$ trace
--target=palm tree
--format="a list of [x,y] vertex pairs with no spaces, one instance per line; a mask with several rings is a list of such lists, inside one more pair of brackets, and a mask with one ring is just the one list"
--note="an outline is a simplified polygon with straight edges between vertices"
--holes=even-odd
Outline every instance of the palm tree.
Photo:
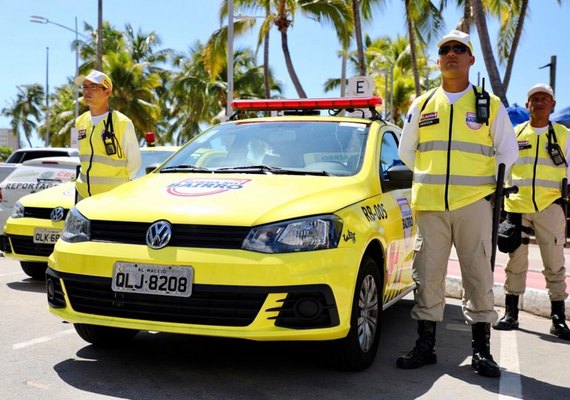
[[45,94],[42,85],[38,84],[26,85],[17,86],[17,91],[16,99],[12,101],[12,105],[2,109],[2,115],[12,119],[10,122],[12,130],[18,137],[18,145],[21,146],[21,140],[20,129],[22,130],[29,146],[32,147],[31,140],[31,136],[33,132],[38,126],[38,122],[42,119],[43,115],[41,108],[41,104],[45,97]]
[[[251,12],[265,12],[266,17],[261,26],[259,43],[261,43],[261,37],[265,37],[265,33],[273,26],[277,28],[281,37],[281,45],[288,73],[299,96],[303,98],[307,97],[294,68],[288,44],[288,30],[292,24],[297,11],[319,23],[331,23],[335,29],[338,38],[341,43],[351,36],[353,22],[351,8],[342,0],[279,0],[263,1],[235,0],[236,11]],[[227,14],[226,1],[223,1],[221,10]],[[218,52],[218,57],[223,57],[222,52]],[[239,34],[237,28],[235,34]]]
[[386,4],[385,0],[350,0],[352,12],[354,29],[354,33],[357,49],[358,69],[358,73],[362,76],[366,75],[366,71],[365,52],[363,43],[362,26],[362,21],[371,21],[373,17],[373,8],[378,8]]
[[407,29],[409,39],[413,76],[416,96],[421,95],[420,74],[417,62],[417,56],[416,51],[417,48],[416,37],[419,41],[419,47],[425,48],[435,35],[440,35],[444,24],[440,9],[434,5],[431,0],[418,0],[414,1],[408,0],[404,0]]

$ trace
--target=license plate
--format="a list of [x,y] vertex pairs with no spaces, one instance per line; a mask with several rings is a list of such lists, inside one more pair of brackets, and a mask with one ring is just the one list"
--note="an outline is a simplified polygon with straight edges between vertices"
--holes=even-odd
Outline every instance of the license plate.
[[189,266],[182,267],[147,264],[140,264],[121,262],[116,262],[114,266],[112,282],[112,290],[116,292],[122,292],[142,294],[148,294],[183,297],[189,297],[192,291],[193,273],[193,268]]
[[36,228],[34,231],[33,242],[43,244],[54,244],[59,238],[61,234],[61,230],[55,229],[40,228]]

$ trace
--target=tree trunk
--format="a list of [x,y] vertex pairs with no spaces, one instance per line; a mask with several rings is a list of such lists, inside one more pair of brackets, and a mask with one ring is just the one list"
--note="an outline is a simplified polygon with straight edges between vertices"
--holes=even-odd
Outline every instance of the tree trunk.
[[[270,34],[268,29],[264,38],[264,53],[263,58],[264,62],[263,66],[264,76],[264,82],[265,96],[267,99],[271,98],[270,76],[269,65],[269,38]],[[269,4],[266,4],[266,16],[270,16],[270,11]]]
[[405,0],[406,17],[410,49],[410,54],[411,58],[414,81],[415,91],[417,97],[421,95],[421,89],[419,73],[417,62],[417,57],[415,39],[414,25],[409,13],[410,5],[410,0]]
[[298,78],[293,65],[288,47],[288,40],[287,36],[286,29],[280,30],[281,34],[282,44],[282,48],[284,55],[287,69],[296,90],[299,97],[302,98],[306,98],[307,96]]
[[509,85],[516,52],[523,30],[523,26],[528,8],[528,0],[522,0],[521,5],[521,9],[512,43],[508,58],[505,73],[503,80],[503,85],[506,93]]
[[508,107],[508,101],[506,97],[506,91],[501,81],[499,73],[491,44],[485,16],[483,9],[481,0],[471,0],[473,9],[474,21],[477,29],[483,56],[487,72],[489,76],[492,89],[494,94],[500,98],[505,107]]
[[354,23],[354,31],[356,40],[357,48],[357,52],[359,72],[361,76],[366,76],[366,66],[364,54],[364,49],[362,37],[362,32],[360,16],[360,7],[359,0],[352,0],[352,4]]

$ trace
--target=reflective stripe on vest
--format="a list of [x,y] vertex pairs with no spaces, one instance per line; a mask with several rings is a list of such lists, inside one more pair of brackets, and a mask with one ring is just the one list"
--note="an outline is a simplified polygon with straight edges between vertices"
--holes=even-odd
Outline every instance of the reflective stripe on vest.
[[[514,128],[519,143],[524,142],[524,146],[519,147],[519,157],[511,169],[511,184],[518,186],[519,191],[505,199],[505,210],[510,212],[525,213],[533,213],[542,211],[561,197],[561,183],[566,174],[567,169],[564,164],[557,166],[553,163],[547,150],[548,140],[548,130],[538,136],[530,124],[521,124]],[[568,131],[563,125],[552,123],[557,142],[564,151],[568,137]],[[566,159],[569,156],[565,154]]]
[[[454,210],[475,202],[493,192],[495,188],[495,172],[496,168],[494,144],[488,125],[476,123],[475,95],[472,89],[468,91],[451,106],[442,88],[438,88],[431,96],[429,92],[421,96],[417,104],[423,104],[419,117],[419,139],[414,166],[414,179],[412,189],[412,202],[416,210],[439,211]],[[491,96],[490,119],[488,124],[494,123],[501,101],[495,96]],[[427,100],[427,104],[422,103]]]

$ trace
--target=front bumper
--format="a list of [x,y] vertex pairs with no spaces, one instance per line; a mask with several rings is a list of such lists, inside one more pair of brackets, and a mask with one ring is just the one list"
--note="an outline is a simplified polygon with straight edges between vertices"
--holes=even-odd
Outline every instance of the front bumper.
[[[327,340],[345,337],[348,332],[354,287],[359,265],[358,253],[352,249],[337,249],[291,254],[268,255],[240,250],[220,250],[171,248],[155,251],[145,247],[92,242],[72,244],[59,241],[49,261],[50,267],[47,277],[48,297],[51,312],[70,322],[110,326],[131,329],[262,340]],[[188,298],[113,292],[111,288],[113,265],[116,260],[139,263],[190,265],[195,269],[192,295]],[[149,257],[132,258],[127,255],[144,253]]]

